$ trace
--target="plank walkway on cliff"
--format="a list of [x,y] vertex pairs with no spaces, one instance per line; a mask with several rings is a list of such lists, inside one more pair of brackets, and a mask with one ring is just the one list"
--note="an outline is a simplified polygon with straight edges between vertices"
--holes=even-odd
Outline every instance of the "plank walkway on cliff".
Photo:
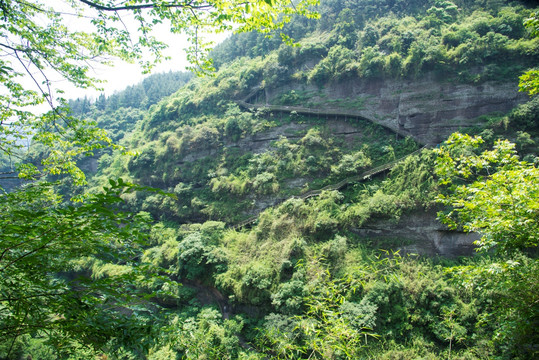
[[242,228],[245,226],[256,222],[261,212],[270,207],[274,207],[290,199],[298,199],[305,200],[319,195],[324,191],[331,191],[338,190],[350,184],[360,182],[375,175],[393,168],[396,164],[410,156],[418,154],[428,146],[426,145],[402,157],[370,169],[360,174],[346,178],[337,183],[328,185],[319,189],[309,191],[301,195],[291,197],[278,202],[279,203],[274,204],[260,210],[253,216],[229,227],[235,230]]
[[274,105],[268,104],[261,105],[248,103],[243,100],[236,100],[235,102],[241,107],[248,110],[266,109],[270,111],[277,112],[295,113],[305,115],[316,116],[318,117],[322,116],[327,118],[332,117],[357,118],[369,121],[403,137],[409,136],[409,135],[390,127],[375,121],[357,113],[358,112],[353,110],[333,109],[326,109],[310,108],[295,106]]
[[[241,107],[248,110],[268,109],[269,111],[284,112],[308,115],[325,116],[327,117],[334,116],[357,118],[363,119],[384,127],[395,133],[404,137],[407,136],[392,128],[385,126],[363,116],[352,110],[342,110],[309,108],[294,106],[286,106],[265,104],[265,105],[252,104],[248,102],[252,98],[260,91],[263,90],[263,86],[257,86],[252,89],[250,93],[241,100],[236,100],[236,103]],[[328,185],[320,189],[310,191],[301,195],[288,198],[260,210],[254,215],[245,220],[230,226],[233,229],[239,229],[245,226],[256,222],[261,212],[270,207],[274,207],[290,199],[300,199],[304,200],[313,197],[318,196],[324,191],[338,190],[352,183],[363,181],[365,179],[392,168],[396,164],[407,157],[417,154],[428,146],[426,145],[421,148],[405,156],[373,168],[362,173],[345,179],[335,184]]]
[[358,113],[357,110],[330,109],[310,108],[298,106],[274,105],[267,103],[267,98],[265,104],[253,104],[248,102],[264,88],[260,85],[254,87],[249,94],[246,95],[243,99],[235,101],[239,106],[247,110],[253,110],[266,109],[275,112],[295,113],[305,115],[316,116],[318,117],[323,116],[327,118],[332,117],[356,118],[366,120],[383,127],[403,137],[409,136],[410,134],[402,132],[394,128],[387,126]]

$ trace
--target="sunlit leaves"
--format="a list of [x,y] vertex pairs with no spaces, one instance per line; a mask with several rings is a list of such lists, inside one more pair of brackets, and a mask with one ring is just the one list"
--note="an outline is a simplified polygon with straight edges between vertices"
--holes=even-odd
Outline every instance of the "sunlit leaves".
[[482,139],[456,133],[452,135],[444,145],[438,149],[437,172],[441,184],[449,186],[448,195],[439,195],[439,202],[452,207],[448,214],[439,213],[440,218],[452,228],[462,227],[465,231],[482,233],[483,237],[476,243],[482,251],[494,248],[502,252],[509,252],[535,247],[539,244],[539,170],[531,164],[519,161],[514,149],[514,145],[505,140],[497,140],[493,150],[486,150],[478,154],[473,151],[482,143]]
[[[303,0],[295,4],[287,0],[252,0],[247,2],[238,0],[186,1],[173,0],[159,1],[133,0],[116,2],[101,0],[67,0],[44,4],[38,1],[6,0],[2,12],[3,20],[0,24],[0,145],[1,152],[10,156],[25,157],[31,141],[50,147],[40,154],[41,163],[25,167],[34,170],[19,173],[23,178],[51,174],[70,174],[79,185],[85,182],[83,173],[76,169],[76,163],[82,155],[92,155],[94,150],[111,145],[111,141],[104,132],[93,129],[94,125],[84,123],[69,116],[61,91],[56,85],[58,77],[82,88],[98,87],[100,81],[91,75],[90,70],[96,64],[108,64],[113,56],[129,62],[140,61],[146,72],[163,59],[162,51],[168,46],[152,32],[157,25],[167,24],[172,32],[185,35],[191,45],[186,51],[193,70],[204,74],[213,68],[208,52],[215,43],[204,39],[208,34],[233,30],[239,32],[258,30],[266,33],[281,28],[295,14],[308,17],[317,17],[310,7],[318,0]],[[47,103],[52,111],[42,116],[31,106]],[[79,22],[83,31],[73,28],[66,19]]]
[[[351,276],[343,278],[332,278],[331,274],[319,260],[314,259],[307,265],[299,264],[297,269],[307,269],[311,278],[303,301],[305,310],[298,315],[292,316],[287,319],[280,318],[276,315],[266,317],[267,322],[260,345],[268,347],[268,351],[277,359],[353,359],[359,358],[360,352],[366,341],[366,336],[376,336],[366,329],[356,327],[344,308],[351,294],[359,288],[360,282]],[[286,329],[292,326],[294,329]]]
[[[537,95],[539,92],[539,70],[535,69],[532,69],[520,76],[519,87],[520,91],[526,92],[530,95]],[[534,13],[525,21],[525,25],[530,32],[531,36],[535,37],[539,37],[539,14]]]
[[530,70],[520,76],[519,87],[520,91],[526,92],[530,95],[535,95],[539,94],[539,70]]
[[[205,72],[212,69],[208,59],[208,51],[213,44],[203,39],[208,34],[233,30],[237,32],[260,31],[266,33],[283,28],[284,24],[291,20],[292,15],[298,15],[316,19],[319,15],[310,8],[317,4],[319,0],[302,0],[296,3],[286,0],[251,0],[247,2],[240,0],[184,1],[172,0],[151,2],[144,0],[136,0],[116,2],[94,0],[81,2],[99,13],[93,21],[100,35],[109,39],[115,39],[122,55],[140,60],[144,49],[148,49],[155,59],[160,60],[163,43],[151,36],[154,26],[161,23],[169,23],[172,32],[187,35],[192,46],[187,50],[189,61],[195,66],[198,71]],[[139,24],[137,36],[133,36],[117,25],[123,21],[122,17],[128,12],[132,13]],[[134,49],[126,53],[125,49]],[[106,42],[100,41],[102,47]],[[151,62],[146,64],[151,67]]]

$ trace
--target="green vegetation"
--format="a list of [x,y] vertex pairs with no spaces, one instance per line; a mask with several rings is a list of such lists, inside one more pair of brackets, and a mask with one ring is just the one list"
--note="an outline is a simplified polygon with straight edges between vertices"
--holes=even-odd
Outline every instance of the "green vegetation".
[[493,11],[478,9],[472,12],[449,1],[437,1],[435,5],[427,9],[427,16],[420,17],[391,15],[380,18],[363,27],[355,28],[357,41],[346,39],[350,32],[343,32],[333,46],[335,34],[328,42],[328,56],[316,65],[307,75],[309,81],[319,84],[358,75],[365,78],[386,76],[395,77],[415,77],[427,72],[451,73],[462,80],[476,82],[510,76],[509,70],[518,70],[529,66],[538,60],[532,54],[537,50],[537,41],[526,37],[523,22],[530,12],[522,8],[504,8]]
[[[447,0],[384,1],[359,0],[352,3],[327,0],[320,4],[320,13],[329,14],[319,21],[299,21],[289,24],[287,31],[297,38],[301,38],[300,47],[290,48],[262,40],[259,35],[252,33],[231,39],[218,47],[214,56],[215,64],[222,64],[241,56],[258,56],[270,50],[278,50],[278,64],[273,65],[281,77],[272,81],[272,85],[299,79],[319,86],[352,78],[415,78],[427,73],[450,74],[451,81],[476,83],[491,80],[511,79],[516,82],[516,76],[537,63],[538,39],[534,37],[534,12],[522,5],[491,1]],[[535,77],[530,71],[523,80],[531,83]],[[525,22],[530,29],[525,29]]]
[[[537,353],[534,347],[538,340],[535,329],[539,322],[536,289],[538,261],[535,257],[528,257],[538,246],[537,229],[539,217],[537,199],[539,192],[539,170],[533,165],[519,160],[513,145],[505,140],[498,140],[495,144],[493,150],[488,150],[476,155],[473,150],[478,148],[484,140],[455,133],[450,137],[445,146],[438,150],[439,155],[437,172],[441,183],[450,185],[448,196],[440,195],[439,201],[452,206],[452,211],[447,214],[441,214],[441,219],[451,227],[462,226],[465,231],[476,231],[484,236],[477,242],[479,251],[486,252],[493,249],[500,254],[499,262],[470,266],[464,272],[461,267],[461,276],[474,287],[481,286],[488,291],[496,294],[499,302],[495,312],[488,316],[501,325],[496,339],[512,354],[525,357]],[[460,179],[466,179],[463,185]]]
[[[165,21],[170,24],[172,32],[187,34],[192,46],[188,51],[189,60],[203,72],[212,68],[206,54],[210,45],[198,34],[201,30],[219,32],[234,28],[238,31],[268,31],[282,27],[293,14],[316,17],[307,7],[312,4],[309,0],[291,4],[287,1],[251,1],[248,7],[242,2],[211,1],[200,4],[178,1],[130,1],[118,2],[95,0],[65,1],[46,5],[39,1],[1,0],[0,5],[0,88],[0,147],[2,170],[1,177],[18,177],[32,182],[7,194],[1,186],[0,265],[0,358],[19,359],[30,349],[35,356],[88,358],[105,351],[120,356],[144,357],[157,338],[153,333],[163,319],[155,316],[160,306],[150,303],[150,299],[178,297],[176,285],[157,269],[140,261],[147,234],[148,216],[136,216],[121,210],[122,199],[138,191],[153,192],[162,196],[171,197],[160,191],[109,178],[107,187],[92,194],[81,194],[81,187],[72,192],[69,185],[86,185],[86,176],[76,162],[106,148],[118,148],[104,130],[96,127],[94,121],[77,117],[88,112],[83,101],[80,109],[70,109],[61,91],[54,86],[57,76],[81,88],[98,87],[99,81],[88,74],[94,63],[107,64],[111,56],[128,61],[139,60],[148,71],[160,58],[165,45],[151,35],[152,28]],[[118,110],[118,106],[132,106],[142,100],[139,110],[149,106],[168,90],[152,91],[147,88],[142,99],[135,88],[119,105],[119,98],[99,99],[95,106],[100,110]],[[134,109],[134,114],[122,114],[128,124],[117,126],[114,138],[119,139],[142,115]],[[89,27],[89,32],[75,31],[66,26],[65,17],[71,17]],[[125,14],[133,16],[139,27],[130,34],[123,19]],[[40,115],[34,106],[47,103],[51,110]],[[64,183],[53,186],[42,178],[50,180],[63,179]],[[100,119],[105,126],[111,120]]]
[[[507,141],[498,140],[494,146],[494,150],[457,158],[451,153],[456,153],[463,148],[479,147],[483,140],[479,138],[472,138],[455,133],[448,141],[447,150],[444,146],[438,151],[439,157],[437,172],[442,183],[452,185],[450,197],[441,196],[439,200],[455,209],[442,219],[454,229],[460,223],[464,224],[464,230],[479,232],[485,235],[478,244],[480,250],[485,251],[495,248],[500,252],[510,253],[514,251],[520,251],[539,246],[538,231],[536,195],[539,190],[538,172],[534,165],[519,161],[513,144]],[[458,178],[473,182],[458,186]]]
[[[520,82],[519,84],[521,91],[524,91],[531,95],[537,95],[539,92],[539,70],[533,69],[528,71],[520,77]],[[533,13],[531,17],[527,19],[525,23],[526,27],[530,30],[531,35],[535,37],[535,38],[539,37],[539,19],[537,13]]]
[[[68,105],[40,118],[6,105],[2,110],[3,121],[19,115],[21,128],[1,125],[1,166],[33,180],[0,196],[0,359],[221,359],[530,359],[539,356],[537,332],[539,325],[538,206],[539,97],[532,97],[506,114],[489,114],[488,108],[468,134],[455,134],[434,149],[420,149],[420,144],[362,118],[346,115],[299,114],[283,107],[340,109],[345,114],[370,108],[369,97],[328,94],[323,88],[330,83],[444,76],[443,81],[479,85],[485,81],[512,81],[517,88],[517,76],[537,63],[536,11],[522,2],[455,0],[394,0],[323,1],[317,10],[325,16],[314,22],[308,1],[295,4],[300,17],[290,18],[290,2],[262,0],[246,7],[242,2],[208,2],[217,10],[197,19],[222,30],[241,17],[240,30],[262,25],[263,34],[247,33],[232,36],[211,54],[219,70],[210,77],[192,78],[185,74],[159,74],[110,97],[71,100]],[[409,219],[433,218],[434,214],[451,229],[435,229],[437,241],[457,232],[478,232],[476,256],[453,258],[419,256],[409,249],[422,247],[413,239],[391,235],[368,238],[364,229],[393,225],[403,230],[424,225],[408,224]],[[176,26],[189,26],[195,18],[183,12],[179,2],[158,2],[149,12],[135,11],[144,21],[181,20]],[[123,34],[122,30],[106,28],[117,17],[105,7],[120,6],[99,1],[80,1],[102,9],[101,37],[91,40],[78,33],[66,39],[82,46]],[[15,0],[0,1],[1,14],[31,21],[38,10],[60,22],[58,13]],[[19,103],[37,101],[38,95],[24,92],[13,82],[17,77],[5,62],[0,64],[0,78]],[[286,47],[278,37],[263,37],[277,29],[298,40],[301,46]],[[62,69],[82,84],[88,81],[82,68]],[[259,106],[249,111],[241,99],[259,105],[270,100],[281,109]],[[393,166],[364,179],[365,171],[389,163]],[[128,40],[121,36],[111,54],[127,50]],[[58,35],[52,24],[36,43]],[[525,76],[523,89],[533,94],[535,83]],[[124,3],[131,10],[146,3],[137,1]],[[20,140],[34,136],[28,151]],[[245,227],[233,226],[255,216]],[[151,48],[159,50],[159,45],[149,39]],[[230,13],[220,8],[233,5]]]
[[[0,258],[1,320],[0,337],[2,341],[0,353],[3,358],[18,358],[24,351],[24,344],[32,340],[45,342],[64,354],[77,353],[82,346],[100,347],[105,344],[111,349],[123,347],[139,354],[152,342],[150,322],[154,317],[149,309],[141,311],[139,304],[151,294],[151,289],[170,281],[159,276],[157,268],[132,261],[140,256],[145,245],[145,232],[149,225],[149,217],[119,211],[116,204],[120,202],[122,193],[143,189],[120,181],[112,182],[104,193],[88,197],[79,207],[61,207],[61,198],[54,190],[53,184],[38,182],[1,195],[2,249]],[[128,315],[134,311],[140,312],[140,316],[134,317]]]

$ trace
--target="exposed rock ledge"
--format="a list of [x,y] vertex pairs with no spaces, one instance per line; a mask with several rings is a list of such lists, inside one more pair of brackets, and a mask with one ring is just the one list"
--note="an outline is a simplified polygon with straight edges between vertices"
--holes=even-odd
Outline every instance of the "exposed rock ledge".
[[436,210],[430,210],[426,212],[418,211],[402,216],[398,222],[387,220],[381,220],[370,223],[361,228],[355,228],[351,231],[363,237],[381,241],[385,240],[402,239],[401,243],[395,250],[400,250],[404,253],[414,253],[422,255],[431,256],[441,255],[447,257],[468,256],[473,255],[475,247],[473,242],[481,237],[476,233],[467,233],[450,230],[436,219]]
[[310,101],[326,109],[336,109],[340,107],[332,100],[347,99],[363,104],[347,110],[354,110],[358,116],[364,117],[402,134],[407,134],[423,144],[437,144],[443,141],[453,132],[479,124],[477,118],[483,115],[499,112],[506,113],[517,105],[526,101],[528,96],[518,92],[517,81],[504,83],[488,82],[479,85],[450,83],[432,75],[417,79],[402,79],[398,80],[384,79],[352,79],[330,84],[321,89],[313,85],[290,83],[277,88],[265,88],[266,103],[272,104],[276,102],[280,95],[291,90],[307,92],[312,94]]

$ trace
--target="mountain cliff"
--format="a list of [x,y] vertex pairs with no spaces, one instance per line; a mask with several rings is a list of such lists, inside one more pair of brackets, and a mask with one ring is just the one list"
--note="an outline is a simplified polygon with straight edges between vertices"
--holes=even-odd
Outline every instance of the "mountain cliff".
[[[484,7],[473,2],[417,1],[408,10],[393,2],[377,5],[377,17],[365,18],[365,10],[376,11],[363,1],[352,4],[328,1],[321,4],[323,11],[336,15],[323,22],[293,22],[287,30],[296,36],[301,47],[290,47],[270,41],[264,51],[237,48],[239,41],[263,43],[268,41],[255,34],[240,35],[225,42],[215,52],[215,62],[221,67],[214,77],[193,80],[177,92],[152,107],[125,141],[127,147],[141,153],[126,165],[110,155],[101,158],[96,179],[121,175],[150,186],[156,186],[178,195],[178,200],[141,195],[128,199],[131,206],[148,211],[162,219],[183,223],[217,220],[233,225],[287,199],[335,184],[369,169],[402,157],[425,145],[436,146],[457,130],[475,133],[502,121],[515,123],[518,116],[511,109],[528,101],[527,95],[518,92],[517,78],[521,71],[538,59],[539,41],[528,36],[521,22],[530,11],[521,5],[512,7],[501,4]],[[429,201],[413,198],[406,201],[412,208],[428,205]],[[525,105],[532,112],[535,105]],[[353,193],[351,185],[344,190]],[[495,132],[504,132],[499,126]]]
[[[152,358],[188,357],[195,352],[218,348],[230,358],[447,358],[447,350],[469,359],[508,358],[535,345],[524,338],[496,338],[498,321],[510,323],[505,317],[492,315],[497,292],[468,291],[448,264],[466,266],[476,261],[497,265],[489,258],[456,258],[474,253],[473,242],[480,236],[446,228],[435,217],[444,209],[436,200],[441,188],[435,175],[437,154],[434,149],[456,130],[483,136],[486,149],[503,136],[514,141],[520,156],[531,163],[537,162],[539,100],[518,92],[518,76],[539,61],[539,43],[522,24],[535,11],[528,2],[419,0],[411,1],[352,1],[326,0],[320,5],[321,21],[294,20],[283,30],[301,46],[285,46],[278,37],[267,38],[259,34],[234,35],[215,50],[213,59],[219,70],[211,77],[191,79],[172,94],[143,108],[126,101],[123,107],[84,113],[110,127],[122,145],[138,155],[131,157],[107,152],[90,161],[91,191],[97,192],[114,177],[166,191],[124,193],[125,206],[157,221],[150,230],[150,241],[140,261],[163,269],[170,278],[186,286],[172,291],[167,284],[145,284],[155,292],[155,302],[165,307],[166,323],[183,334],[198,336],[191,345],[176,337],[175,345],[158,343]],[[198,348],[207,339],[215,340],[214,347]],[[203,308],[213,301],[220,311]],[[460,155],[471,155],[474,150],[466,147]],[[433,259],[418,259],[414,254],[427,255]]]

